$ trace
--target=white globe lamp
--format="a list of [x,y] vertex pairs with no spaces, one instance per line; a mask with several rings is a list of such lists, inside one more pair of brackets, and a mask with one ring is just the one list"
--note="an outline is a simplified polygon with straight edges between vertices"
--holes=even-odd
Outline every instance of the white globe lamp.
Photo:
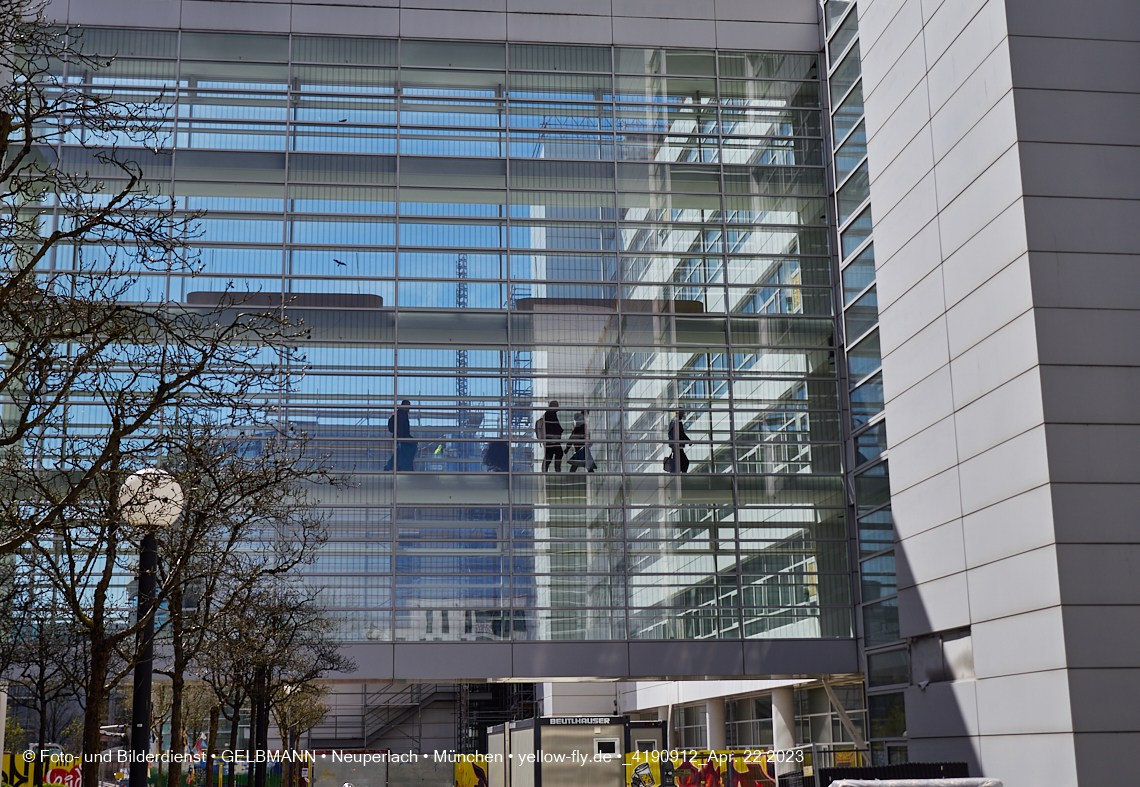
[[130,525],[150,528],[171,526],[177,521],[182,511],[184,500],[182,488],[170,473],[156,468],[145,468],[134,473],[125,480],[120,490],[119,501],[123,519]]

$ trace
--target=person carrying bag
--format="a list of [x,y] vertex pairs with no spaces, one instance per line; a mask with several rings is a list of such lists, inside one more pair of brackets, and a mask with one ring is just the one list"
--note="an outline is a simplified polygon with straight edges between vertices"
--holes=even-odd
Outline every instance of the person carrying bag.
[[[687,473],[689,465],[689,460],[682,446],[691,444],[692,442],[684,430],[683,419],[685,412],[677,409],[676,415],[670,423],[668,429],[669,440],[671,448],[671,453],[663,459],[663,468],[666,473]],[[679,457],[679,468],[677,461]]]
[[575,424],[567,442],[567,450],[573,452],[569,458],[570,472],[574,472],[580,467],[585,467],[587,472],[594,473],[597,467],[590,450],[590,442],[588,425],[587,421],[588,411],[582,410],[574,415]]

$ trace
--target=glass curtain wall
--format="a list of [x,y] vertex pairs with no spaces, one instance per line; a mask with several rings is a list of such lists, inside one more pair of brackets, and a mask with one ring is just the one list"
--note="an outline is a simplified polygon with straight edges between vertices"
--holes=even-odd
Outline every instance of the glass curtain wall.
[[[855,492],[860,565],[862,632],[869,676],[882,674],[882,663],[897,669],[901,658],[905,677],[906,646],[900,642],[893,523],[891,511],[878,321],[872,211],[870,196],[858,29],[858,10],[854,0],[828,0],[824,7],[829,75],[837,215],[839,226],[844,338],[850,381],[851,428],[853,435],[853,485]],[[906,760],[906,740],[887,740],[901,737],[906,725],[890,714],[901,712],[903,695],[878,678],[868,678],[867,687],[871,726],[873,760],[878,764]],[[891,724],[879,723],[886,707]]]
[[295,389],[282,393],[282,417],[307,431],[352,479],[351,487],[326,500],[331,538],[307,576],[341,620],[345,640],[576,640],[852,636],[835,355],[838,347],[830,274],[819,74],[815,55],[206,33],[151,33],[90,29],[84,46],[118,57],[106,72],[67,75],[96,89],[143,96],[163,89],[171,106],[167,149],[143,156],[147,173],[186,211],[207,209],[198,239],[200,275],[139,280],[136,297],[207,304],[234,290],[283,307],[308,329],[305,373]]

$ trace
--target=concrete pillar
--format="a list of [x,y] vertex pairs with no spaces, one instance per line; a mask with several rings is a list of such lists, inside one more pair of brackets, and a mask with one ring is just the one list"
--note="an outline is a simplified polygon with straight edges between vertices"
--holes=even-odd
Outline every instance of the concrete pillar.
[[[772,693],[773,727],[773,748],[778,751],[792,748],[795,744],[795,721],[794,688],[790,686],[774,689]],[[799,768],[794,764],[777,760],[776,771],[778,775],[790,772]]]
[[674,737],[671,714],[672,708],[671,704],[666,706],[661,706],[657,708],[657,719],[662,720],[666,722],[666,729],[662,747],[669,751],[674,748]]
[[726,748],[725,702],[723,698],[713,698],[706,701],[705,705],[706,717],[706,738],[709,750],[722,750]]

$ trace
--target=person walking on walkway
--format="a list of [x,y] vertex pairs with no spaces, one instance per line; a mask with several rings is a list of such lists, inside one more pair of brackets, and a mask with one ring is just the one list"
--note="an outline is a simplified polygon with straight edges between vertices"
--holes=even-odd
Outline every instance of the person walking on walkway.
[[665,461],[665,468],[667,472],[676,473],[687,473],[689,465],[689,460],[683,448],[684,445],[691,445],[691,441],[684,429],[683,422],[685,412],[679,409],[669,425],[668,434],[672,453]]
[[[410,401],[405,399],[400,404],[393,416],[389,417],[387,425],[389,432],[393,434],[397,441],[394,455],[396,470],[401,472],[412,471],[415,457],[418,450],[418,443],[407,438],[411,438],[410,427]],[[386,470],[392,470],[393,459],[389,459],[384,468]]]
[[570,467],[570,472],[574,472],[580,467],[585,467],[588,472],[594,472],[596,468],[590,449],[590,439],[588,423],[588,411],[582,410],[575,414],[574,419],[575,424],[567,441],[568,463]]
[[548,472],[553,462],[556,472],[561,472],[564,453],[562,443],[563,428],[560,423],[557,410],[560,404],[556,399],[549,402],[548,409],[536,423],[536,435],[538,439],[544,446],[543,472]]

